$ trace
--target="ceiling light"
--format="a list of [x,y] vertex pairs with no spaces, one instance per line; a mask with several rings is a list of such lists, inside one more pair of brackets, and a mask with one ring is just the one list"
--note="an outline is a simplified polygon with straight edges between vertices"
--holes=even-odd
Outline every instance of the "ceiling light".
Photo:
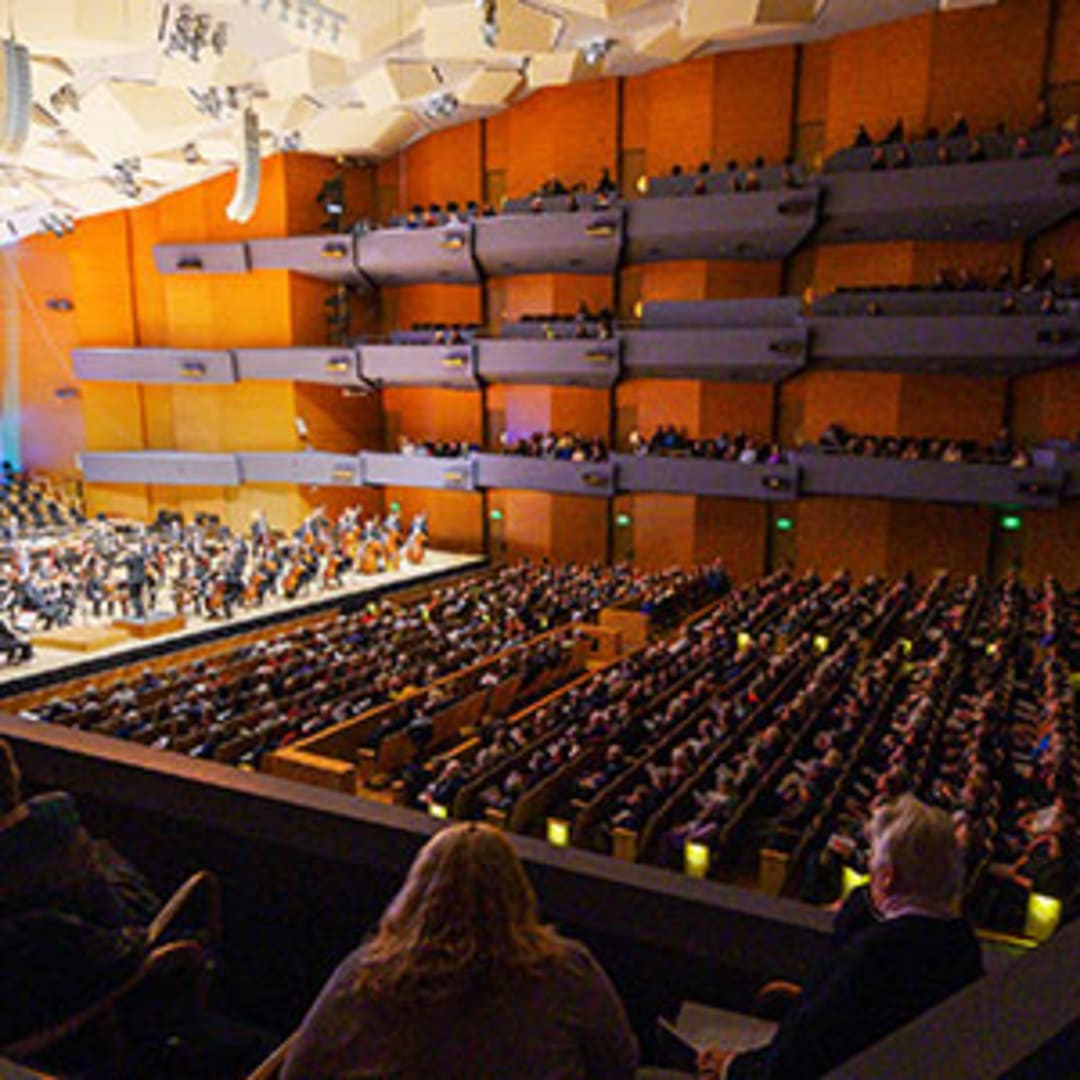
[[456,113],[460,105],[458,98],[451,91],[444,91],[429,98],[423,109],[425,116],[433,120],[447,119]]
[[585,44],[581,47],[583,57],[589,66],[596,66],[609,54],[615,42],[605,38],[592,41]]
[[142,192],[142,187],[137,178],[137,173],[141,172],[141,160],[137,157],[129,157],[116,162],[113,166],[113,172],[109,179],[112,184],[120,193],[133,200],[137,200]]
[[171,7],[167,3],[163,9],[158,38],[163,46],[164,56],[182,55],[194,62],[199,62],[207,46],[220,58],[226,52],[228,40],[227,24],[220,20],[216,22],[210,13],[196,13],[190,4],[185,3],[180,5],[173,17]]

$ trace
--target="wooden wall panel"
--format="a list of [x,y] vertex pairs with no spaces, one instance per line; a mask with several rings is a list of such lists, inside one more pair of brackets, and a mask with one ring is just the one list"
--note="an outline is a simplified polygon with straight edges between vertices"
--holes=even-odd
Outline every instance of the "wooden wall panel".
[[[301,486],[299,490],[301,519],[318,508],[331,517],[336,518],[350,508],[360,508],[364,517],[383,516],[388,508],[384,504],[384,492],[382,488],[365,487],[359,488]],[[405,523],[407,528],[410,521],[406,518]]]
[[410,329],[416,324],[428,323],[462,324],[483,322],[483,293],[480,287],[440,284],[402,286],[382,290],[382,299],[388,318],[386,329]]
[[297,416],[302,417],[307,425],[312,445],[316,450],[350,454],[360,449],[382,450],[385,445],[384,424],[379,394],[358,395],[346,392],[341,388],[310,383],[297,383],[294,388],[295,410]]
[[403,150],[401,167],[402,201],[404,206],[439,204],[444,206],[452,200],[463,206],[470,200],[481,201],[483,193],[482,129],[480,120],[436,131]]
[[708,298],[709,280],[709,263],[702,260],[650,263],[641,268],[641,300],[646,303],[673,300],[703,300]]
[[1019,378],[1013,382],[1011,428],[1015,439],[1020,442],[1031,443],[1053,438],[1074,439],[1080,434],[1080,367],[1066,366]]
[[558,432],[569,432],[588,437],[608,438],[610,429],[609,395],[607,391],[577,387],[552,387],[550,401],[551,429]]
[[655,493],[635,494],[629,501],[633,535],[633,560],[636,565],[651,569],[674,565],[690,565],[695,561],[696,497],[688,495],[671,495]]
[[[714,64],[710,56],[659,69],[627,80],[627,94],[636,93],[639,87],[630,88],[636,82],[643,88],[648,102],[648,117],[645,148],[648,175],[654,176],[668,173],[675,164],[680,164],[688,171],[695,169],[700,162],[711,160],[715,135],[714,125],[715,87]],[[639,148],[627,143],[626,150]]]
[[483,552],[484,542],[483,511],[483,497],[477,493],[390,487],[384,490],[384,502],[387,507],[393,502],[399,503],[403,517],[407,522],[419,512],[426,513],[429,524],[432,548],[473,553]]
[[1057,16],[1050,45],[1049,84],[1057,86],[1080,83],[1080,51],[1076,47],[1076,43],[1080,38],[1080,0],[1058,0],[1055,5]]
[[505,431],[514,440],[525,438],[535,432],[549,431],[552,423],[551,388],[540,386],[512,386],[499,384],[489,388],[487,397],[489,445],[492,449],[498,446],[500,437]]
[[893,502],[890,507],[888,574],[898,576],[910,571],[920,580],[929,580],[937,570],[945,569],[957,575],[985,574],[987,570],[993,512],[983,507],[956,507],[927,503]]
[[996,243],[976,243],[950,242],[928,243],[922,242],[912,245],[911,258],[911,281],[921,284],[931,284],[939,271],[954,274],[966,268],[987,281],[993,281],[1004,265],[1009,265],[1018,281],[1022,272],[1023,244],[1019,241]]
[[59,239],[49,235],[33,237],[0,253],[0,314],[3,320],[1,346],[4,366],[3,405],[5,425],[3,450],[29,467],[72,475],[75,459],[85,441],[83,415],[78,399],[57,399],[56,389],[76,385],[68,352],[77,342],[76,313],[52,312],[44,305],[52,297],[74,299],[69,261],[72,238]]
[[605,562],[608,556],[608,531],[610,527],[610,518],[607,500],[584,496],[550,495],[551,554],[556,560],[578,563]]
[[829,74],[831,58],[831,42],[819,41],[800,45],[799,72],[799,82],[797,98],[796,120],[797,124],[824,124],[828,110]]
[[796,50],[794,46],[778,46],[770,48],[722,53],[713,56],[713,138],[710,158],[719,163],[734,159],[744,166],[760,155],[769,163],[781,162],[791,149],[796,67]]
[[985,443],[991,443],[1005,423],[1007,386],[1005,378],[991,378],[920,374],[903,376],[900,393],[899,434],[915,437],[973,439]]
[[801,375],[782,387],[781,395],[791,394],[793,384],[800,384],[794,392],[803,395],[803,405],[801,430],[792,432],[788,440],[798,443],[817,440],[830,424],[838,423],[857,433],[892,435],[899,434],[902,376],[895,375],[824,371]]
[[1064,279],[1076,278],[1080,277],[1080,216],[1075,216],[1068,221],[1036,237],[1029,245],[1028,270],[1035,271],[1039,268],[1044,258],[1049,257],[1054,259],[1059,276]]
[[795,562],[798,573],[813,567],[824,576],[845,568],[860,578],[871,573],[886,574],[889,561],[890,503],[885,500],[829,498],[815,498],[798,501],[795,508]]
[[989,128],[1004,119],[1012,130],[1024,126],[1034,114],[1036,102],[1041,95],[1044,61],[1047,51],[1051,0],[1003,0],[995,5],[941,13],[934,19],[930,79],[930,96],[927,122],[946,130],[955,111],[963,113],[975,129]]
[[296,485],[277,484],[251,484],[226,490],[224,499],[226,519],[231,528],[240,532],[248,531],[255,516],[260,511],[264,512],[272,527],[293,530],[309,511],[301,499],[299,490]]
[[[302,345],[322,345],[331,343],[326,318],[328,310],[325,303],[333,293],[332,287],[316,279],[290,273],[286,275],[286,287],[288,302],[289,344]],[[365,328],[362,322],[363,304],[358,300],[353,300],[351,309],[353,318],[350,328],[350,333],[361,333]],[[280,280],[274,281],[274,293],[280,291]],[[279,279],[280,275],[274,273],[273,278]]]
[[173,394],[173,387],[168,385],[154,386],[148,385],[141,388],[142,408],[142,416],[146,449],[170,449],[174,447]]
[[385,443],[386,448],[396,450],[399,436],[403,434],[414,441],[437,440],[462,440],[479,444],[483,434],[483,408],[480,393],[430,388],[387,388],[382,391]]
[[851,244],[821,246],[814,250],[813,287],[818,296],[830,293],[841,287],[875,286],[915,282],[914,246],[909,243]]
[[509,111],[508,193],[512,198],[527,195],[552,175],[557,176],[569,186],[582,182],[591,189],[605,166],[616,174],[617,83],[612,79],[581,82],[567,87],[543,89],[527,97]]
[[762,438],[772,438],[774,389],[770,384],[705,382],[700,384],[700,413],[698,437],[711,437],[721,433],[743,432]]
[[149,491],[147,487],[138,485],[120,485],[86,484],[83,492],[86,514],[91,517],[101,514],[140,521],[147,521],[151,520]]
[[[826,116],[826,152],[830,153],[852,143],[859,123],[865,123],[874,138],[882,137],[899,116],[909,131],[923,129],[931,95],[930,80],[934,34],[934,15],[928,14],[876,26],[836,37],[831,41]],[[977,47],[973,42],[970,47],[977,54]]]
[[648,439],[660,426],[672,424],[697,438],[700,431],[701,404],[700,383],[693,380],[659,380],[638,379],[622,382],[616,389],[617,433],[619,449],[626,450],[629,433],[635,429]]
[[745,298],[778,296],[782,293],[783,265],[782,261],[762,261],[742,262],[722,260],[707,262],[706,285],[706,297],[710,299]]
[[1067,588],[1074,589],[1080,586],[1080,548],[1076,540],[1080,533],[1080,503],[1071,502],[1054,511],[1028,511],[1023,516],[1021,534],[1023,578],[1036,583],[1049,574],[1058,577]]
[[506,110],[483,120],[484,128],[484,160],[483,165],[485,172],[504,172],[508,170],[510,161],[510,120],[511,110]]
[[696,498],[696,513],[693,558],[694,563],[704,563],[720,556],[728,573],[736,581],[748,581],[759,577],[765,572],[766,532],[768,525],[768,509],[765,503],[713,498]]

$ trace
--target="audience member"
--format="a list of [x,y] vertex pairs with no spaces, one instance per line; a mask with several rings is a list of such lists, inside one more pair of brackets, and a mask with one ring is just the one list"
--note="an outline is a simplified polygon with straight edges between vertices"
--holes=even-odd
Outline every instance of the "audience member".
[[557,935],[538,921],[536,898],[515,851],[502,833],[486,825],[464,824],[441,831],[419,852],[403,887],[383,916],[373,937],[341,963],[301,1025],[284,1065],[282,1080],[332,1080],[347,1075],[390,1075],[408,1080],[430,1077],[467,1080],[545,1078],[631,1080],[637,1052],[621,1003],[602,970],[584,947]]
[[955,914],[962,877],[962,861],[949,816],[907,795],[878,810],[867,828],[871,844],[869,892],[874,912],[846,920],[823,967],[765,1048],[736,1054],[712,1047],[701,1055],[701,1077],[731,1080],[822,1076],[982,975],[979,945],[969,925]]

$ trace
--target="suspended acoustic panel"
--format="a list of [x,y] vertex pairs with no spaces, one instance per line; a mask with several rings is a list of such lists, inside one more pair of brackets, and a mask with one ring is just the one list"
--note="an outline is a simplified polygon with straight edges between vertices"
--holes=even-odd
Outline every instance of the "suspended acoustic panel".
[[226,210],[226,215],[230,220],[240,223],[247,222],[253,216],[258,203],[261,183],[261,162],[259,136],[259,122],[256,113],[250,107],[245,110],[243,118],[242,141],[234,195]]
[[3,93],[3,126],[0,132],[0,152],[11,155],[18,154],[23,147],[29,133],[32,95],[29,48],[8,38],[3,44],[2,56],[3,70],[0,86]]

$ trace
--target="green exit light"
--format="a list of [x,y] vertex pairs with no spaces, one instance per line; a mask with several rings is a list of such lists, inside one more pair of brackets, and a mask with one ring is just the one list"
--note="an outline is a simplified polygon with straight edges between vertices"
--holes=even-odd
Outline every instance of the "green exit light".
[[499,521],[503,520],[504,515],[502,509],[492,509],[489,514],[490,520],[495,521]]
[[632,520],[630,515],[624,513],[616,514],[615,522],[617,527],[630,527]]
[[780,517],[776,519],[775,525],[777,530],[784,532],[791,531],[794,526],[793,520],[788,517]]
[[390,511],[395,514],[400,513],[401,509],[400,503],[396,501],[390,503]]
[[1014,532],[1020,530],[1022,522],[1020,517],[1016,515],[1005,515],[1000,520],[1001,527],[1003,531]]

